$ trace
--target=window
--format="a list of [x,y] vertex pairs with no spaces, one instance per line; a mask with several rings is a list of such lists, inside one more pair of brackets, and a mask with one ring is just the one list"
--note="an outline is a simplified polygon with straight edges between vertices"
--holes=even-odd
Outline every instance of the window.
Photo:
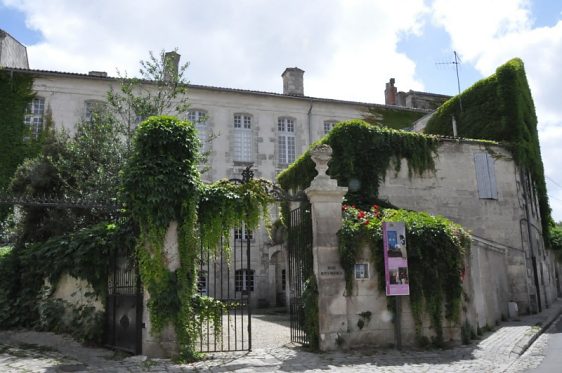
[[34,98],[27,106],[25,115],[24,120],[25,125],[29,126],[32,138],[37,139],[42,131],[44,110],[45,101],[44,98]]
[[369,278],[368,264],[364,263],[360,263],[362,264],[355,264],[355,279],[365,279]]
[[91,122],[93,118],[94,114],[98,113],[102,110],[104,103],[99,101],[95,101],[91,100],[93,101],[86,101],[85,104],[85,109],[84,118],[86,122]]
[[334,127],[337,122],[332,120],[328,121],[325,121],[324,124],[324,134],[326,134],[330,132]]
[[279,164],[287,165],[294,162],[296,149],[295,144],[295,137],[294,130],[295,132],[294,120],[290,118],[278,118],[278,158]]
[[201,143],[201,151],[205,153],[208,149],[208,142],[207,144],[208,139],[207,134],[207,113],[203,111],[199,110],[190,110],[188,113],[188,120],[194,124],[198,132],[198,136]]
[[207,295],[207,272],[205,271],[200,271],[199,276],[198,274],[197,289],[198,293],[202,295]]
[[252,139],[251,116],[244,114],[236,114],[234,117],[234,125],[233,148],[233,160],[239,162],[252,162],[253,158],[252,145]]
[[286,269],[282,269],[281,274],[281,283],[282,291],[285,291],[286,289]]
[[477,186],[480,199],[498,199],[497,192],[495,173],[494,160],[492,156],[486,153],[475,153],[474,157],[476,172]]
[[254,270],[240,269],[235,271],[235,291],[239,292],[242,291],[254,291]]
[[246,229],[246,227],[240,227],[234,229],[234,239],[237,240],[241,240],[243,239],[248,240],[252,240],[254,239],[253,232],[252,230]]

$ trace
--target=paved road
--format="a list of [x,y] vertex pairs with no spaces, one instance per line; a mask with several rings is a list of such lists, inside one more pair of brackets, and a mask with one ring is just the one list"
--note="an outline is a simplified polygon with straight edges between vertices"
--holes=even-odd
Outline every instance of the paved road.
[[544,333],[527,351],[526,349],[542,329],[540,325],[547,325],[558,317],[562,308],[562,300],[559,300],[541,314],[522,317],[519,321],[503,323],[493,332],[467,346],[460,346],[444,350],[408,350],[400,351],[385,349],[355,350],[316,354],[308,352],[297,346],[285,343],[287,335],[277,333],[281,330],[287,330],[285,321],[278,315],[257,315],[255,323],[262,322],[261,332],[265,338],[261,349],[257,347],[251,352],[211,354],[207,360],[191,364],[178,365],[167,359],[151,359],[141,356],[126,357],[104,349],[84,347],[67,337],[53,334],[28,331],[0,331],[0,373],[39,372],[51,373],[60,372],[191,372],[195,371],[226,372],[348,372],[484,372],[503,373],[522,372],[538,366],[544,357],[547,343],[552,333]]
[[559,317],[558,319],[547,332],[544,337],[545,342],[542,350],[544,353],[544,358],[538,367],[528,371],[534,373],[545,373],[562,372],[562,317]]

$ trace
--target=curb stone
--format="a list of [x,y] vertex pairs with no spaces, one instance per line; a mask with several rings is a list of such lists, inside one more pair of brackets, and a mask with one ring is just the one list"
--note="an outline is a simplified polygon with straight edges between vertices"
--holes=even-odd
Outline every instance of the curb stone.
[[512,350],[510,354],[516,354],[520,356],[536,341],[538,337],[544,333],[558,318],[562,313],[562,307],[559,306],[558,310],[551,315],[547,317],[545,322],[541,324],[540,328],[535,332],[528,339],[524,338],[520,339]]

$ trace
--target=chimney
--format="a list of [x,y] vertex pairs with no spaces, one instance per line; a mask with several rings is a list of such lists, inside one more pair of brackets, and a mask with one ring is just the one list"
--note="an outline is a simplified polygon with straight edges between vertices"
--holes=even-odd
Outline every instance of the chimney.
[[395,83],[395,79],[391,78],[389,82],[390,83],[386,83],[385,94],[385,104],[388,105],[395,105],[397,104],[396,99],[397,93],[397,89],[394,85]]
[[181,56],[175,50],[170,52],[166,52],[164,58],[164,81],[169,82],[173,81],[177,78],[179,61]]
[[283,81],[283,94],[287,95],[300,96],[304,96],[303,77],[304,71],[296,67],[292,68],[286,68],[282,75]]

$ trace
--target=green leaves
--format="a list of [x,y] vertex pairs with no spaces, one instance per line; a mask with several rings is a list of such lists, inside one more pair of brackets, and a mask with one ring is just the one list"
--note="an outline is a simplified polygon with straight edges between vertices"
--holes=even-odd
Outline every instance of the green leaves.
[[187,121],[181,121],[174,117],[162,116],[150,118],[140,124],[133,139],[133,149],[132,154],[123,172],[123,194],[124,200],[133,217],[142,225],[151,223],[161,227],[166,227],[171,220],[182,221],[186,212],[181,209],[182,201],[189,200],[197,201],[201,182],[197,166],[198,158],[199,140],[193,125]]
[[410,285],[410,301],[416,326],[416,331],[421,338],[422,313],[423,309],[430,316],[431,324],[437,334],[436,343],[442,343],[442,330],[443,310],[446,319],[456,321],[459,317],[462,294],[462,281],[461,274],[464,268],[464,260],[470,247],[470,235],[460,226],[443,217],[430,215],[426,213],[402,210],[384,209],[382,215],[374,205],[368,212],[345,204],[341,231],[338,232],[339,242],[340,261],[345,273],[347,294],[351,294],[354,285],[353,272],[360,250],[365,245],[369,246],[372,260],[378,276],[379,290],[384,293],[385,282],[384,273],[383,242],[381,225],[383,221],[405,222],[407,231],[407,244]]
[[[348,203],[354,203],[367,208],[377,201],[379,187],[386,175],[387,171],[392,165],[397,173],[400,169],[402,159],[406,159],[410,174],[422,174],[426,171],[431,171],[435,168],[433,158],[437,145],[437,139],[431,136],[379,127],[360,120],[352,120],[338,123],[331,132],[318,142],[330,145],[334,151],[329,166],[328,172],[331,177],[337,179],[340,186],[347,186],[351,180],[358,180],[359,189],[348,192],[346,199]],[[308,187],[316,174],[314,163],[310,158],[308,151],[276,178],[285,190],[302,190]]]

